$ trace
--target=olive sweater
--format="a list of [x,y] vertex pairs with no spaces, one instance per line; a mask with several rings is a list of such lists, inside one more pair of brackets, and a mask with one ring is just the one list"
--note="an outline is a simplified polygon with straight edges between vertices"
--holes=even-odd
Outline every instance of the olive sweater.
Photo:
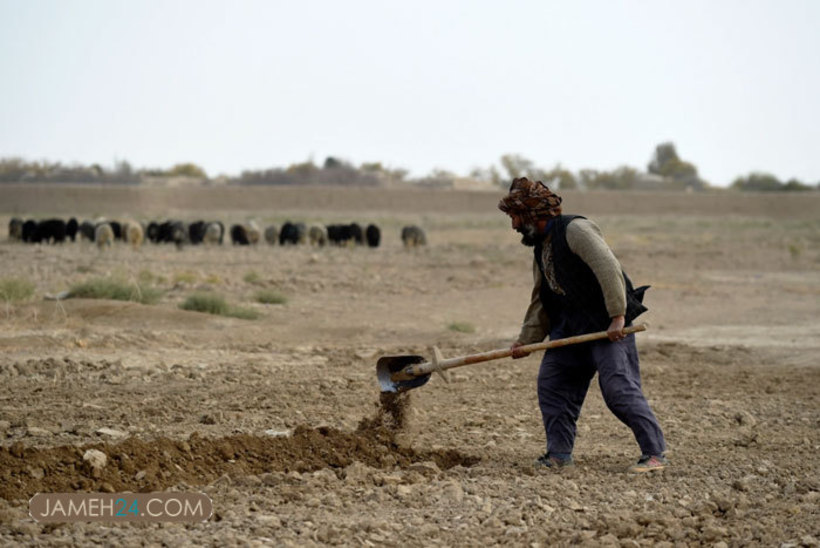
[[[606,309],[611,317],[626,314],[626,288],[621,266],[604,239],[598,226],[588,219],[576,218],[569,223],[566,230],[567,243],[571,251],[579,257],[591,269],[599,283],[604,297]],[[546,271],[543,277],[536,261],[533,261],[534,287],[532,292],[531,301],[526,313],[518,340],[521,344],[529,344],[543,341],[550,331],[550,322],[540,298],[541,283],[556,284],[554,272],[550,272],[553,266],[549,236],[543,247],[542,262]]]

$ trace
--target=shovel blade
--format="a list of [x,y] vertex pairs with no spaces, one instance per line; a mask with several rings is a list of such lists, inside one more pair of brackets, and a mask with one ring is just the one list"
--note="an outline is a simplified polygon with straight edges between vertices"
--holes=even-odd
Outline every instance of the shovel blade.
[[382,392],[401,392],[415,388],[423,385],[430,379],[430,374],[426,374],[407,380],[392,380],[392,375],[402,370],[407,366],[422,363],[426,361],[422,356],[412,355],[398,355],[396,356],[384,356],[379,359],[377,363],[377,376]]

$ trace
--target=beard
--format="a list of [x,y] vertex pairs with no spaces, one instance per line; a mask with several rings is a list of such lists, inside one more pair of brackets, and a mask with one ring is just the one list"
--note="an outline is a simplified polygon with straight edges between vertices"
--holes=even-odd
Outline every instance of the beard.
[[543,236],[539,234],[537,228],[533,225],[527,223],[516,229],[522,236],[521,243],[526,246],[533,247],[543,240]]

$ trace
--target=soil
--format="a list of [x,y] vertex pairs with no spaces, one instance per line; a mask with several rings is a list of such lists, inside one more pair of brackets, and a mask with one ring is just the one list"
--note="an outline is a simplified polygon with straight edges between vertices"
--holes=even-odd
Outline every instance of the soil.
[[[671,467],[654,475],[631,475],[625,471],[640,456],[632,434],[607,409],[595,385],[591,388],[579,422],[574,468],[537,471],[531,463],[544,451],[544,435],[534,387],[540,355],[451,369],[448,383],[435,374],[426,385],[401,394],[380,394],[374,369],[380,355],[430,355],[433,344],[448,358],[508,346],[516,336],[531,290],[531,255],[495,208],[500,193],[433,192],[381,189],[108,189],[95,186],[0,186],[0,221],[5,228],[10,217],[76,217],[218,219],[228,224],[254,218],[262,225],[293,221],[378,223],[384,242],[378,249],[258,246],[184,247],[147,245],[136,252],[123,244],[101,252],[88,242],[32,246],[7,241],[0,227],[0,280],[25,277],[36,285],[32,300],[0,306],[0,544],[83,544],[472,545],[758,545],[817,546],[820,538],[820,320],[820,200],[816,196],[651,194],[563,193],[565,211],[594,217],[636,285],[647,284],[648,330],[638,335],[644,390],[666,434]],[[28,499],[37,492],[199,490],[213,499],[214,517],[202,524],[39,524],[28,516]],[[152,284],[165,292],[158,304],[79,299],[43,300],[95,276]],[[192,292],[211,290],[262,315],[255,321],[180,310],[179,305]],[[405,250],[398,235],[405,223],[425,227],[429,245]],[[287,296],[286,305],[261,305],[253,296],[264,288]],[[105,452],[107,466],[94,471],[82,459],[88,448]]]

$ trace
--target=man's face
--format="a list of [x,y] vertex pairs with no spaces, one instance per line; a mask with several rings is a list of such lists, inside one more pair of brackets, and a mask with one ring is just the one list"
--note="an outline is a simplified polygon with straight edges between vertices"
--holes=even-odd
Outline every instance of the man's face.
[[522,235],[521,244],[532,247],[536,245],[541,239],[537,226],[526,222],[517,214],[510,214],[511,220],[512,228]]

